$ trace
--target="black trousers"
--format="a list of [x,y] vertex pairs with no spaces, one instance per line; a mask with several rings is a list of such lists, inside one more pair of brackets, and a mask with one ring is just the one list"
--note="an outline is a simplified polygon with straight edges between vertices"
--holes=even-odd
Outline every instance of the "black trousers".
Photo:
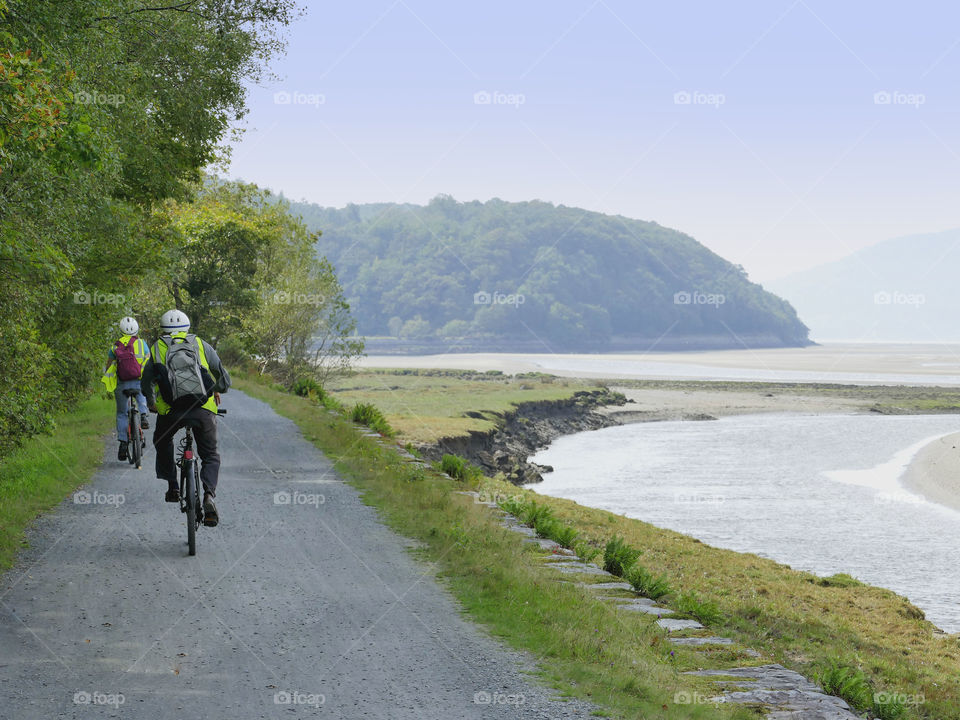
[[179,429],[188,425],[192,426],[197,453],[201,459],[200,476],[204,489],[212,495],[215,495],[219,475],[220,459],[217,447],[217,438],[216,415],[206,409],[196,408],[180,413],[173,411],[165,415],[158,415],[152,442],[156,452],[156,473],[158,478],[166,480],[171,488],[178,486],[178,469],[174,460],[174,436]]

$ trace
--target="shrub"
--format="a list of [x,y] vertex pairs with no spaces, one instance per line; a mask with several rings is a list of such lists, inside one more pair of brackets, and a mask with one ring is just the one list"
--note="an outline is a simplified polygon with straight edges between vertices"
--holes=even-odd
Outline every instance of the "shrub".
[[548,507],[539,505],[535,502],[531,501],[525,505],[521,519],[526,524],[536,529],[538,525],[548,520],[553,520],[552,510]]
[[709,601],[703,601],[693,592],[681,593],[674,598],[673,606],[679,613],[687,615],[694,618],[704,625],[716,625],[722,618],[719,608],[715,602]]
[[562,547],[573,550],[579,535],[578,531],[571,526],[558,522],[554,522],[553,532],[548,536]]
[[668,580],[661,576],[656,576],[640,565],[635,563],[624,575],[624,579],[631,584],[636,592],[645,597],[656,600],[665,595],[669,594],[671,590]]
[[372,404],[366,403],[357,403],[353,408],[351,412],[351,419],[355,422],[362,424],[383,435],[389,437],[393,436],[394,432],[378,408]]
[[838,660],[833,660],[816,674],[816,678],[819,683],[826,693],[839,696],[856,708],[864,708],[872,704],[873,698],[865,676],[861,670],[844,665]]
[[601,552],[601,550],[585,541],[580,540],[575,542],[575,546],[572,548],[578,557],[584,562],[588,563],[593,561]]
[[522,498],[513,496],[502,499],[499,503],[499,506],[505,511],[521,520],[521,522],[525,512],[527,503]]
[[623,538],[616,536],[606,543],[604,551],[604,570],[618,577],[623,577],[624,573],[636,562],[642,551],[627,545]]
[[444,454],[441,459],[440,466],[440,470],[455,479],[466,482],[475,480],[479,478],[481,474],[479,470],[465,459],[453,454]]
[[301,397],[307,397],[312,394],[319,401],[325,394],[321,385],[314,379],[308,376],[302,376],[293,383],[290,391]]
[[882,693],[875,693],[873,697],[873,712],[879,720],[898,720],[903,717],[907,709],[904,696],[896,693]]

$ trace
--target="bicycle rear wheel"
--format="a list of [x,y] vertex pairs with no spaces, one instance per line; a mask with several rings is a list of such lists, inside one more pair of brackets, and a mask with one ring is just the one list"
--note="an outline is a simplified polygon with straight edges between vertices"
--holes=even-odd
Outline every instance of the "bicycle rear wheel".
[[128,435],[129,441],[128,445],[129,451],[128,453],[130,462],[139,470],[141,466],[143,443],[140,418],[140,412],[133,408],[130,412],[130,418],[128,430]]
[[196,460],[187,460],[183,472],[183,489],[186,506],[188,546],[188,553],[191,557],[196,555],[196,531],[198,522],[197,515],[197,488],[195,468]]

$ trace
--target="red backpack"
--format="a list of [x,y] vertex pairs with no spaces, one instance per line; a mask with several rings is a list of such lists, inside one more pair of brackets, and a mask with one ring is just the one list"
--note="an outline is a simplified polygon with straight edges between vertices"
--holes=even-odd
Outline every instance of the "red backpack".
[[116,343],[114,349],[117,365],[117,378],[121,381],[128,381],[140,379],[142,374],[142,368],[136,356],[134,349],[135,344],[138,340],[137,336],[132,336],[127,344],[123,344],[119,339]]

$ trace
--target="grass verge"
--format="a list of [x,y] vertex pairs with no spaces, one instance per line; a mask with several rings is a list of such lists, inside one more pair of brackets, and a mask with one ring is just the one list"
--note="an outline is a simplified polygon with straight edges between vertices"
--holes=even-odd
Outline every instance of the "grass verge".
[[112,426],[114,414],[114,401],[95,396],[82,403],[75,409],[59,417],[51,434],[38,435],[0,461],[0,571],[12,566],[17,552],[25,546],[25,530],[37,516],[55,506],[91,477],[103,460],[103,438]]
[[681,673],[685,670],[707,667],[723,667],[721,658],[706,657],[686,648],[672,646],[651,616],[620,612],[575,583],[558,583],[556,573],[543,566],[543,553],[500,526],[492,511],[455,492],[469,486],[436,472],[408,465],[392,450],[358,434],[347,419],[327,413],[307,399],[286,394],[248,379],[237,379],[238,388],[270,404],[279,413],[293,420],[307,437],[333,460],[339,473],[361,492],[366,502],[378,509],[383,520],[398,533],[421,541],[423,559],[432,561],[468,615],[515,649],[525,650],[536,658],[544,679],[560,691],[592,700],[616,718],[723,718],[733,720],[756,718],[755,712],[738,706],[688,703],[691,696],[712,694],[711,683]]
[[[823,675],[824,668],[845,668],[850,677],[862,677],[863,692],[848,692],[848,699],[876,717],[927,718],[934,720],[960,720],[960,636],[940,634],[907,599],[889,590],[866,585],[844,574],[821,578],[757,556],[711,547],[688,536],[563,499],[544,496],[497,479],[487,479],[481,491],[486,497],[509,498],[514,505],[536,505],[557,521],[577,529],[579,544],[606,549],[597,562],[617,561],[621,565],[633,559],[629,549],[642,549],[642,568],[670,590],[669,605],[683,614],[700,620],[716,633],[726,635],[811,678]],[[641,585],[648,579],[624,577]]]

